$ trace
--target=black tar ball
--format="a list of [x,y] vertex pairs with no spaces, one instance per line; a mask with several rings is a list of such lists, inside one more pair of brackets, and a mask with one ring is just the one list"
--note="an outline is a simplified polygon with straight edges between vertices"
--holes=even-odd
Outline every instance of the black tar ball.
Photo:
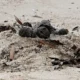
[[37,36],[41,38],[46,38],[44,39],[49,38],[50,34],[50,32],[46,27],[42,26],[40,27],[38,27],[37,32]]
[[68,34],[68,29],[61,29],[58,31],[58,35],[64,35]]
[[50,31],[50,34],[52,30],[54,30],[56,29],[52,27],[49,20],[42,20],[39,26],[40,27],[44,26],[45,27]]
[[19,30],[19,35],[22,37],[31,37],[33,32],[31,27],[24,27]]
[[27,22],[25,22],[21,25],[23,26],[27,26],[32,27],[31,23]]

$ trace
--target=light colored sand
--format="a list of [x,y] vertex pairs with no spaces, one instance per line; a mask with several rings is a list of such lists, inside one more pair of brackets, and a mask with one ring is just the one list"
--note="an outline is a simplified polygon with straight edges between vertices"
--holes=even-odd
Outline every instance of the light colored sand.
[[[76,26],[80,26],[80,0],[1,0],[0,3],[0,23],[3,23],[5,19],[6,20],[10,21],[7,23],[13,24],[11,23],[15,22],[14,15],[15,15],[21,19],[23,21],[29,21],[31,22],[40,21],[44,19],[50,19],[52,24],[58,27],[64,27],[70,29]],[[64,80],[62,79],[67,80],[80,80],[80,70],[76,68],[65,68],[65,69],[58,71],[36,71],[35,73],[34,69],[32,72],[23,72],[9,73],[3,72],[5,73],[0,73],[0,79],[9,80]],[[43,17],[41,18],[37,18],[32,16],[37,15]],[[3,40],[5,46],[5,39],[4,41]],[[8,45],[7,43],[6,47]],[[4,47],[3,45],[2,49]],[[10,42],[9,40],[8,43]]]
[[[2,0],[4,1],[0,1],[0,16],[1,20],[0,21],[9,20],[11,23],[13,19],[13,21],[15,21],[14,16],[15,15],[21,19],[23,21],[25,20],[34,22],[35,21],[41,21],[43,19],[51,19],[52,23],[53,24],[54,24],[60,27],[68,27],[66,28],[74,27],[80,25],[80,16],[79,18],[80,12],[80,3],[79,5],[80,1],[79,0],[75,1],[77,0],[66,0],[68,1],[64,0],[59,0],[61,1],[57,0],[43,0],[45,1],[41,0],[15,0],[17,1],[13,0],[12,1],[10,0]],[[36,15],[43,17],[41,18],[37,18],[31,17],[35,15]],[[25,17],[22,16],[24,15]],[[73,3],[75,4],[72,4]]]
[[79,75],[80,77],[80,70],[75,68],[68,68],[58,71],[50,71],[52,72],[48,71],[43,71],[29,72],[20,72],[14,73],[16,72],[12,73],[5,73],[7,72],[3,73],[0,73],[0,79],[3,80],[65,80],[63,79],[68,80],[80,80]]

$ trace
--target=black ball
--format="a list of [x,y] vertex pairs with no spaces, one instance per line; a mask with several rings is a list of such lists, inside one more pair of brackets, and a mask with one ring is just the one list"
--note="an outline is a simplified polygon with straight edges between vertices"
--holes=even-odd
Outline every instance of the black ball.
[[50,21],[48,20],[42,20],[40,24],[40,25],[44,25],[51,26]]
[[33,28],[28,27],[24,27],[19,30],[19,35],[22,37],[31,37],[33,32],[32,29]]
[[64,35],[68,34],[68,29],[60,29],[58,32],[59,35]]
[[39,26],[40,27],[44,26],[45,27],[50,31],[50,33],[53,31],[57,30],[53,27],[52,26],[49,20],[42,20]]
[[24,26],[32,27],[31,23],[27,22],[25,22],[21,25]]
[[43,27],[38,27],[37,32],[37,36],[41,38],[46,38],[44,39],[49,38],[50,34],[50,32],[46,27],[42,26]]

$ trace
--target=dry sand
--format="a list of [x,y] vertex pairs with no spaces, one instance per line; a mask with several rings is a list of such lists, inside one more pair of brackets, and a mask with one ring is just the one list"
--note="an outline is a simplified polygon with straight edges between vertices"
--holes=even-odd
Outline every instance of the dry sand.
[[[22,38],[16,34],[10,33],[10,31],[0,32],[0,56],[2,56],[1,53],[2,50],[6,48],[9,52],[10,46],[13,42],[14,46],[15,44],[16,52],[18,51],[18,52],[15,56],[15,60],[14,60],[11,62],[7,62],[10,66],[3,69],[2,66],[0,66],[0,79],[3,80],[64,80],[62,79],[69,80],[80,80],[79,75],[80,77],[80,70],[79,68],[71,67],[65,67],[64,69],[58,70],[54,70],[53,66],[51,66],[49,59],[46,59],[50,56],[56,56],[58,57],[60,55],[55,54],[54,55],[55,51],[59,52],[58,50],[54,50],[48,46],[44,45],[42,49],[37,48],[37,44],[36,40],[38,39],[24,38]],[[78,0],[3,0],[1,1],[0,2],[0,22],[1,24],[4,23],[5,20],[8,20],[7,24],[8,24],[12,25],[15,21],[14,16],[15,15],[20,18],[23,22],[26,21],[34,22],[38,22],[44,19],[46,20],[47,19],[51,20],[51,24],[58,28],[64,27],[65,28],[69,29],[70,32],[75,26],[80,26],[80,6],[80,1]],[[79,36],[80,38],[80,32],[75,32],[76,36],[71,39],[75,41],[68,41],[64,39],[66,37],[62,37],[62,40],[65,44],[65,42],[70,42],[65,45],[69,46],[72,46],[72,43],[75,42],[80,48],[79,44],[80,44],[79,40],[80,42]],[[1,62],[6,62],[6,59],[0,57],[0,65],[3,63]],[[58,47],[58,49],[60,49],[63,51],[64,51],[64,49],[62,50],[61,48],[63,47]],[[35,17],[35,15],[41,16],[39,17]],[[72,50],[71,54],[71,56],[73,52]],[[7,56],[9,55],[7,54],[5,55]],[[70,55],[70,51],[69,54],[67,55]],[[68,52],[64,53],[67,54],[67,53]],[[5,56],[3,57],[7,58]]]

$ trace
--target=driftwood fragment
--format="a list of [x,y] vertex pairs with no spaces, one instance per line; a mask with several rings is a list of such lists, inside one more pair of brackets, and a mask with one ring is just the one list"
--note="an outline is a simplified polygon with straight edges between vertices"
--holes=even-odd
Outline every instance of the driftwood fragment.
[[23,24],[21,20],[18,19],[20,18],[18,18],[14,15],[16,21],[21,25]]
[[58,40],[40,40],[37,42],[41,45],[47,45],[52,48],[56,46],[57,45],[65,45]]
[[38,41],[39,45],[47,45],[52,48],[55,46],[53,45],[48,42],[44,40],[40,40]]
[[10,61],[12,61],[14,59],[15,49],[13,45],[10,50]]

